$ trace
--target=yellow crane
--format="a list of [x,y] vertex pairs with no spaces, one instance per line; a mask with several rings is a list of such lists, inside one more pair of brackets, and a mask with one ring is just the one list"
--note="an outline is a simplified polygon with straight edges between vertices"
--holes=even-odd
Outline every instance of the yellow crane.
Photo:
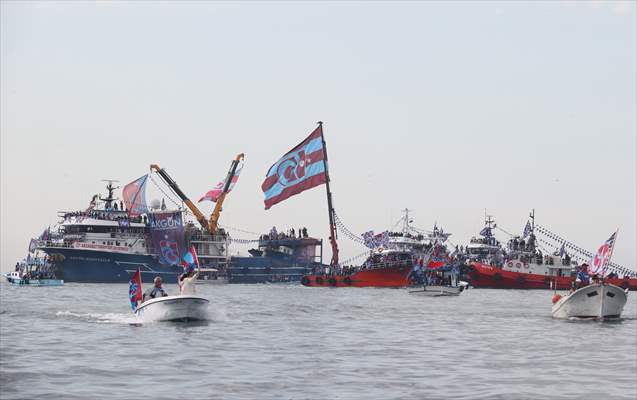
[[222,208],[223,203],[228,192],[237,168],[240,161],[244,159],[244,153],[239,153],[232,162],[223,186],[222,192],[216,203],[215,207],[212,213],[210,218],[209,225],[210,232],[216,232],[218,222]]
[[217,223],[222,209],[222,205],[225,198],[238,165],[240,161],[244,158],[244,154],[241,153],[233,160],[229,171],[223,186],[222,192],[218,200],[209,222],[204,215],[188,197],[183,192],[174,180],[169,176],[165,170],[156,164],[151,164],[149,169],[158,173],[169,187],[174,191],[193,213],[202,227],[211,234],[214,235],[217,230]]

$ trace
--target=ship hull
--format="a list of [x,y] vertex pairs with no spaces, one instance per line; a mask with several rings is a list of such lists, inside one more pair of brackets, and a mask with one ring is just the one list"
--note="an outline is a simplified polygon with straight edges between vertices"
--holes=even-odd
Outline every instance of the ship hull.
[[351,275],[338,275],[334,276],[318,275],[307,275],[302,278],[301,282],[304,286],[317,287],[403,287],[409,284],[409,276],[411,269],[406,266],[393,266],[388,267],[368,269],[359,271]]
[[598,319],[613,318],[619,318],[627,299],[626,292],[617,286],[610,284],[593,284],[582,288],[558,300],[552,307],[552,314],[554,318],[594,318]]
[[[566,290],[571,288],[575,277],[567,276],[551,276],[504,270],[499,268],[479,263],[473,263],[470,268],[469,277],[471,285],[476,288],[526,289],[551,289]],[[637,290],[637,278],[615,278],[606,280],[606,281],[623,289]]]
[[289,260],[281,260],[269,257],[233,257],[228,268],[228,283],[241,284],[273,283],[296,282],[301,281],[302,277],[310,272],[316,264],[307,264],[299,263]]
[[165,265],[159,263],[156,258],[150,255],[138,254],[130,254],[61,247],[42,247],[41,250],[51,257],[55,259],[55,268],[61,272],[62,277],[65,282],[100,283],[127,283],[135,270],[140,269],[142,282],[152,282],[156,276],[160,276],[165,283],[176,283],[177,275],[182,272],[182,268],[177,266]]

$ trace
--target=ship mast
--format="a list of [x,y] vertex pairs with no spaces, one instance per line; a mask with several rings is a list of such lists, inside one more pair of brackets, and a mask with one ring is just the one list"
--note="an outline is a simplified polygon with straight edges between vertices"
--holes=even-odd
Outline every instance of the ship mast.
[[106,182],[108,182],[106,188],[108,192],[108,197],[104,198],[103,199],[100,195],[99,198],[100,200],[105,202],[105,208],[109,210],[112,206],[111,202],[115,199],[113,195],[114,191],[119,188],[119,186],[115,187],[113,185],[114,182],[120,182],[117,180],[106,179],[101,181]]
[[409,210],[408,208],[404,208],[406,209],[402,210],[405,215],[403,221],[403,235],[406,236],[409,234],[410,230],[409,222],[410,224],[409,216],[409,212],[414,210]]
[[339,259],[339,251],[337,241],[337,230],[334,221],[334,214],[335,214],[332,202],[332,194],[330,188],[330,180],[328,168],[328,159],[326,143],[324,138],[323,129],[323,122],[318,120],[318,124],[321,131],[321,137],[324,154],[324,163],[326,182],[326,189],[328,208],[328,212],[330,228],[330,236],[329,238],[332,250],[332,257],[330,265],[334,266],[338,265]]

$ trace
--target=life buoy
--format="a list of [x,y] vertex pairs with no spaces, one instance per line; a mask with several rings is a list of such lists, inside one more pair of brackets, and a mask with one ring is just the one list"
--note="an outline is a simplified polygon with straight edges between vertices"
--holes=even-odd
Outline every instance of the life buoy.
[[316,277],[315,282],[317,283],[315,284],[322,285],[323,283],[323,279],[320,277]]
[[507,264],[508,267],[511,268],[513,267],[513,262],[511,261],[510,260]]
[[555,294],[552,299],[552,304],[554,304],[558,302],[561,298],[562,296],[559,294]]
[[337,284],[337,280],[333,277],[332,277],[328,279],[328,283],[332,286],[336,286]]
[[523,264],[525,269],[529,269],[529,267],[530,267],[528,263],[525,263]]
[[307,276],[303,276],[301,280],[302,285],[307,286],[310,284],[310,281],[308,277]]
[[520,262],[516,262],[515,266],[517,267],[515,268],[519,268],[518,269],[522,267],[522,263]]
[[343,282],[347,285],[351,285],[352,283],[352,281],[350,277],[348,276],[343,279]]

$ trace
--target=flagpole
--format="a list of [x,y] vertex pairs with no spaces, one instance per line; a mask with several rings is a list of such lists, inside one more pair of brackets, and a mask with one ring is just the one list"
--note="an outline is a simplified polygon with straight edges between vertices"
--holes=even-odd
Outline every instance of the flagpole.
[[338,265],[339,259],[339,253],[337,241],[337,231],[334,222],[334,210],[332,202],[332,196],[330,188],[330,180],[328,168],[328,159],[326,143],[325,141],[322,121],[318,121],[319,128],[321,132],[321,137],[324,155],[324,161],[323,159],[326,179],[326,190],[328,206],[328,212],[330,228],[330,242],[332,249],[332,257],[330,265],[334,266]]

